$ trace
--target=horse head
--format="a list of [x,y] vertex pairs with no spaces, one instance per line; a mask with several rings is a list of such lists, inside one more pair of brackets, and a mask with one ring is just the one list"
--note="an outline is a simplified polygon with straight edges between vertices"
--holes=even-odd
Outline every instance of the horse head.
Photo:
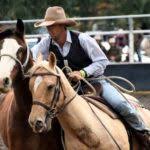
[[[31,68],[30,72],[30,76],[29,87],[32,94],[33,99],[33,103],[29,117],[29,122],[34,132],[40,132],[47,131],[51,129],[51,122],[53,118],[60,114],[60,113],[65,107],[64,101],[66,96],[65,97],[64,88],[62,82],[63,79],[65,79],[65,75],[62,72],[56,65],[56,58],[55,56],[52,52],[49,57],[49,62],[47,61],[40,61],[41,57],[40,60],[38,57],[38,60],[36,64]],[[70,82],[66,83],[67,84]],[[66,88],[65,91],[67,90]]]
[[[11,88],[14,81],[21,76],[22,77],[24,76],[24,72],[30,67],[29,64],[29,60],[30,54],[28,46],[26,44],[24,37],[24,25],[21,19],[19,19],[18,18],[17,23],[15,28],[11,28],[5,29],[6,30],[0,32],[0,69],[1,67],[0,74],[0,91],[3,92],[8,92]],[[31,66],[31,61],[30,64]]]

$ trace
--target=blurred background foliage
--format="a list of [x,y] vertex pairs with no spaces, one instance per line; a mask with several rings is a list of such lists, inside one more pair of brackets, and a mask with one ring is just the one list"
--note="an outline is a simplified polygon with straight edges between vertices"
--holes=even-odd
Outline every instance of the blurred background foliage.
[[[145,14],[150,13],[150,0],[97,0],[46,0],[43,1],[39,0],[16,0],[18,1],[10,0],[1,0],[0,3],[0,20],[16,20],[17,18],[26,19],[42,19],[44,16],[45,11],[47,7],[56,5],[61,6],[66,10],[67,16],[72,17],[81,17],[100,16],[106,16],[119,15],[140,14]],[[104,20],[88,22],[82,22],[82,26],[78,26],[78,29],[83,30],[91,30],[93,26],[93,24],[97,24],[97,28],[103,30],[111,30],[117,27],[125,29],[128,27],[128,22],[124,19],[121,19],[117,20]],[[146,29],[150,26],[150,21],[147,17],[146,19],[137,19],[134,23],[135,28],[139,28]],[[27,26],[27,30],[31,30],[31,25]]]

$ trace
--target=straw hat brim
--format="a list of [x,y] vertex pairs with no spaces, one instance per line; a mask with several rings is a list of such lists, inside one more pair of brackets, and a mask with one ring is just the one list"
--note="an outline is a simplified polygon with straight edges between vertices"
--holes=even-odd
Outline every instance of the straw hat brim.
[[44,27],[58,24],[63,24],[67,26],[73,26],[77,25],[77,22],[73,20],[69,19],[64,20],[52,21],[45,21],[47,20],[36,22],[34,25],[34,27]]

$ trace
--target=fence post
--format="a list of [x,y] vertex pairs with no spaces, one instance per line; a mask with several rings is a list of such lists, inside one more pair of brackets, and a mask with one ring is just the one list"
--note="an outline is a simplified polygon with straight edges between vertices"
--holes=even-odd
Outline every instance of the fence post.
[[129,62],[134,62],[134,39],[133,26],[133,18],[129,17],[128,19],[129,27]]

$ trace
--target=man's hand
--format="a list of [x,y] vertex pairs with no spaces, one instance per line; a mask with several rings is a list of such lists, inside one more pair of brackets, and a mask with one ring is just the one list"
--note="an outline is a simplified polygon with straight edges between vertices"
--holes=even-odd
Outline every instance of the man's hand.
[[82,79],[83,78],[80,72],[81,71],[74,71],[68,74],[69,78],[70,78],[74,81],[76,82]]

